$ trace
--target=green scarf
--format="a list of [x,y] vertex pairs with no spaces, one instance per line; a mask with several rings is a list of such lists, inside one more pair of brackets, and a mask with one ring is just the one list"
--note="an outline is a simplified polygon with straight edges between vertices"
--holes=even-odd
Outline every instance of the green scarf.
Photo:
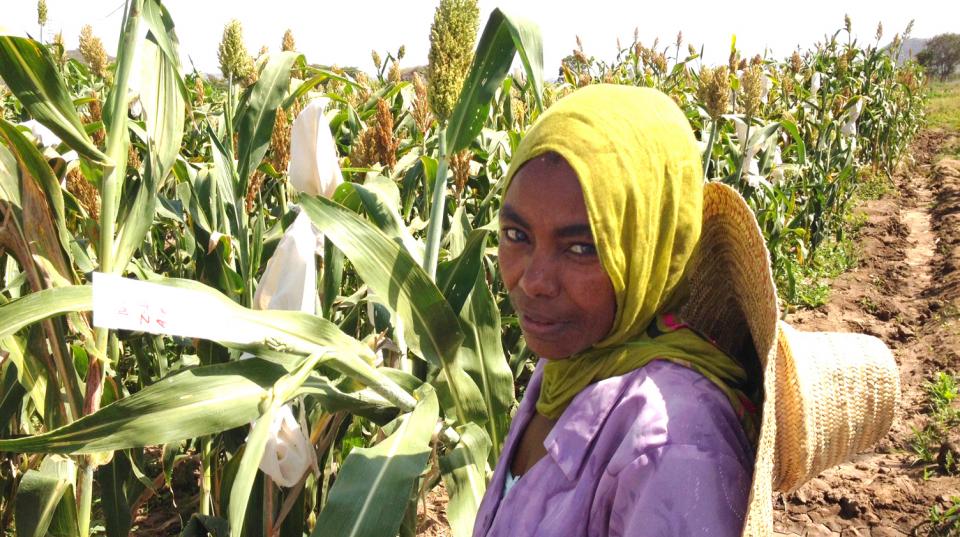
[[666,359],[697,370],[723,390],[739,413],[748,416],[749,400],[742,394],[747,378],[741,365],[688,328],[670,329],[656,323],[657,314],[677,310],[686,297],[683,272],[700,237],[703,202],[703,178],[699,150],[685,115],[669,97],[654,89],[612,85],[589,85],[562,99],[545,112],[524,137],[511,162],[506,185],[525,162],[551,151],[561,155],[577,174],[583,192],[589,220],[601,263],[615,291],[617,311],[611,332],[593,347],[566,359],[547,362],[537,408],[542,415],[556,419],[575,396],[589,384],[633,371],[655,359]]

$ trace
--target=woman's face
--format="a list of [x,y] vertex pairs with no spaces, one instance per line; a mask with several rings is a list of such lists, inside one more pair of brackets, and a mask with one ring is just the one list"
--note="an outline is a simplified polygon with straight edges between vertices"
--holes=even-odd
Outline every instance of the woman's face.
[[591,230],[581,188],[574,170],[561,157],[547,154],[529,161],[516,173],[504,198],[500,216],[499,257],[501,272],[529,348],[539,356],[549,359],[563,359],[588,348],[605,337],[611,330],[616,312],[616,300],[612,285],[601,264]]

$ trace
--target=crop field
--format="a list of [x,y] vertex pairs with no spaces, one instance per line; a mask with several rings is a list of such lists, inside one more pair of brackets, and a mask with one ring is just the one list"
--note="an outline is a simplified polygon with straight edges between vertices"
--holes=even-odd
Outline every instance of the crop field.
[[[467,2],[442,2],[433,23],[429,66],[404,66],[404,50],[375,51],[369,71],[311,64],[288,31],[279,48],[252,55],[244,49],[239,22],[226,27],[219,52],[222,73],[208,76],[182,66],[175,22],[160,0],[130,0],[116,47],[86,31],[78,55],[67,53],[61,36],[48,42],[0,35],[0,470],[0,531],[22,536],[238,535],[471,535],[475,513],[535,359],[526,348],[496,265],[497,218],[504,177],[522,135],[544,110],[580,86],[599,83],[654,87],[669,95],[685,112],[702,148],[704,178],[736,187],[754,211],[768,246],[784,313],[824,330],[817,315],[844,301],[863,315],[857,331],[887,313],[917,314],[912,302],[888,309],[899,275],[868,263],[871,241],[882,217],[909,214],[888,202],[893,192],[916,191],[911,207],[951,212],[940,186],[911,187],[915,169],[948,184],[933,157],[960,155],[957,85],[929,83],[920,65],[895,61],[905,34],[858,43],[847,22],[815,47],[785,58],[743,56],[733,42],[727,65],[705,65],[697,48],[684,42],[624,43],[609,62],[587,56],[579,45],[560,65],[544,65],[538,26],[496,9],[485,22]],[[887,451],[908,460],[898,477],[937,485],[905,523],[933,536],[960,530],[958,461],[937,465],[938,448],[960,425],[956,364],[917,361],[904,380],[913,417],[894,428]],[[930,267],[954,254],[954,245],[935,221],[876,246],[930,244]],[[864,265],[888,282],[845,294],[832,279]],[[952,295],[939,296],[940,305],[922,318],[946,330],[958,315]],[[810,504],[804,513],[834,509],[823,485],[810,502],[778,496],[778,505]],[[822,521],[812,516],[794,524],[781,506],[778,532]],[[887,521],[879,506],[873,522],[861,497],[864,528]],[[877,334],[894,344],[912,339],[895,331]],[[929,102],[938,130],[924,131]],[[950,270],[930,275],[928,285],[949,280]],[[832,311],[835,324],[855,317]]]

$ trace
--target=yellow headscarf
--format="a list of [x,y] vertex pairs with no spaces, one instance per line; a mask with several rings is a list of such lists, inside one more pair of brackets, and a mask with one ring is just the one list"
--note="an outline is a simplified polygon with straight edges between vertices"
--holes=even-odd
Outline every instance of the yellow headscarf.
[[506,187],[523,164],[550,151],[563,157],[579,178],[598,255],[615,291],[617,312],[611,332],[590,349],[566,359],[547,362],[537,407],[539,413],[557,419],[576,394],[593,382],[632,371],[655,359],[667,359],[698,370],[722,388],[742,415],[744,399],[739,391],[746,378],[741,366],[691,330],[655,324],[656,315],[676,309],[683,299],[683,271],[700,237],[703,200],[702,164],[694,136],[685,115],[669,97],[654,89],[614,85],[589,85],[562,99],[545,112],[523,138],[512,160]]

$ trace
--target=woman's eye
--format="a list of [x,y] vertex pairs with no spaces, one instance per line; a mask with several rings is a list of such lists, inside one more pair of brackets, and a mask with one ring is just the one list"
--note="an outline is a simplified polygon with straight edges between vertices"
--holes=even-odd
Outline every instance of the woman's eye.
[[573,254],[581,256],[590,256],[596,254],[596,249],[595,245],[586,243],[578,243],[572,245],[569,249]]
[[527,238],[526,234],[518,229],[514,228],[507,228],[503,230],[503,234],[509,241],[514,242],[524,242]]

